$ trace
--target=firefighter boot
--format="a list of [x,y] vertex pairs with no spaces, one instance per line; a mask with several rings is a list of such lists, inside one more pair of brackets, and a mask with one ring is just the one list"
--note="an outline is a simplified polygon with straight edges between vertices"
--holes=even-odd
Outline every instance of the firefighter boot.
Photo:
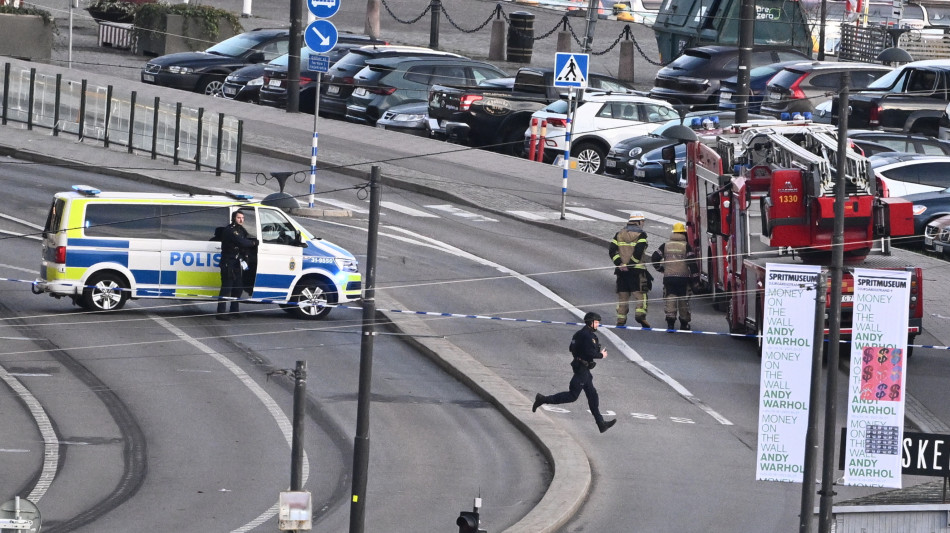
[[667,318],[666,321],[668,325],[668,330],[674,330],[675,328],[675,319],[673,318]]
[[547,398],[543,394],[537,393],[534,402],[532,406],[532,412],[536,412],[539,407],[545,403]]
[[605,432],[614,425],[616,424],[617,420],[615,419],[608,421],[602,421],[597,423],[600,433],[604,433]]
[[642,327],[647,328],[651,328],[650,324],[646,321],[645,317],[636,317],[636,322],[640,324]]
[[684,320],[680,319],[680,329],[683,330],[690,330],[690,326],[688,322]]
[[618,317],[616,322],[616,326],[621,327],[626,325],[626,318],[625,316],[623,317]]

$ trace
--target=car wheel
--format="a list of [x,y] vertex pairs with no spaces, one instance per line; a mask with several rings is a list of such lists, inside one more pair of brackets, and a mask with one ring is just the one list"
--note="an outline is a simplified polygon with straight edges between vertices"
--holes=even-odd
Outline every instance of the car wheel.
[[83,308],[92,311],[107,311],[121,309],[130,296],[128,289],[123,280],[118,275],[111,273],[95,274],[89,279],[83,291],[80,303]]
[[212,96],[221,97],[223,96],[223,79],[214,77],[205,77],[200,80],[197,86],[197,92]]
[[524,132],[527,126],[520,129],[516,126],[506,131],[502,138],[503,146],[500,151],[505,154],[520,158],[524,158],[527,156],[524,145]]
[[573,157],[577,158],[577,169],[586,172],[598,174],[602,174],[604,170],[605,151],[594,143],[579,143],[572,151]]
[[298,318],[312,320],[323,319],[329,314],[332,308],[328,304],[336,303],[335,292],[329,288],[326,282],[302,280],[294,290],[292,298],[294,312]]

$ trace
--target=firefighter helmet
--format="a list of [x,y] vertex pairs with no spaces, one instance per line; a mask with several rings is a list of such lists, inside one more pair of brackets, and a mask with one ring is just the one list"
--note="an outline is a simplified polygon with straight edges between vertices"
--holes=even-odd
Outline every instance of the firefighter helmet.
[[591,326],[594,321],[602,321],[601,315],[595,312],[587,312],[584,317],[584,322],[587,326]]
[[686,228],[684,223],[680,222],[676,222],[673,226],[672,232],[675,233],[686,233]]
[[629,215],[628,223],[641,223],[646,219],[643,213],[638,211],[634,211]]

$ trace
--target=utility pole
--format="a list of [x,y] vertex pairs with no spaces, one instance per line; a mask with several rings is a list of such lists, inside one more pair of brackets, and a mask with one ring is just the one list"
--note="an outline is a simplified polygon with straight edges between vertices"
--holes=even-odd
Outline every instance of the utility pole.
[[288,113],[297,113],[299,109],[299,84],[300,62],[300,52],[302,45],[302,2],[299,0],[290,0],[290,20],[289,51],[287,74],[287,102],[286,109]]
[[800,513],[799,533],[811,533],[813,529],[813,519],[818,451],[818,407],[820,400],[820,381],[822,369],[822,357],[824,341],[824,333],[825,313],[827,297],[827,286],[826,273],[820,272],[817,278],[815,289],[815,311],[808,416],[808,422],[805,441],[805,453],[803,465],[802,495]]
[[747,122],[748,116],[750,89],[750,71],[752,60],[752,49],[754,41],[755,0],[742,0],[740,8],[739,49],[737,81],[738,89],[734,122],[739,123]]
[[826,404],[824,429],[823,462],[819,512],[819,533],[831,533],[835,470],[835,443],[838,437],[836,419],[837,373],[839,362],[842,281],[843,276],[844,212],[847,159],[846,155],[849,148],[847,135],[848,123],[850,72],[845,70],[841,75],[838,111],[838,144],[835,185],[834,221],[832,242],[831,289],[831,307],[829,311],[829,332],[827,366]]
[[369,449],[369,416],[371,389],[375,310],[375,293],[376,257],[380,202],[379,180],[380,170],[379,166],[373,166],[371,171],[370,194],[370,212],[368,233],[367,256],[362,303],[362,333],[357,413],[357,426],[354,445],[352,496],[349,533],[360,533],[364,532],[366,490],[368,477]]
[[590,0],[589,2],[586,19],[587,23],[585,33],[585,40],[583,44],[582,51],[584,53],[589,53],[591,50],[598,13],[599,4],[599,0]]
[[818,61],[823,61],[825,58],[825,47],[826,29],[827,7],[827,0],[821,0],[820,7],[820,14],[819,21],[820,25],[819,30],[819,46],[817,58]]
[[304,438],[304,423],[306,412],[306,384],[307,378],[306,361],[297,361],[294,376],[295,380],[292,443],[291,481],[290,486],[291,491],[302,491],[302,481]]

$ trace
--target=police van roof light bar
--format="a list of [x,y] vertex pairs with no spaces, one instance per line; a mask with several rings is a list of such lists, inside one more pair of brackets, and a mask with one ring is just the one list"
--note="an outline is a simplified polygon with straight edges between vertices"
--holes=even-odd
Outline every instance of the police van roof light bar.
[[72,186],[72,189],[81,194],[88,196],[98,196],[101,192],[100,190],[94,187],[86,185],[81,185],[77,184]]
[[230,197],[235,199],[244,201],[251,200],[255,197],[253,194],[246,192],[234,190],[226,190],[225,193]]

